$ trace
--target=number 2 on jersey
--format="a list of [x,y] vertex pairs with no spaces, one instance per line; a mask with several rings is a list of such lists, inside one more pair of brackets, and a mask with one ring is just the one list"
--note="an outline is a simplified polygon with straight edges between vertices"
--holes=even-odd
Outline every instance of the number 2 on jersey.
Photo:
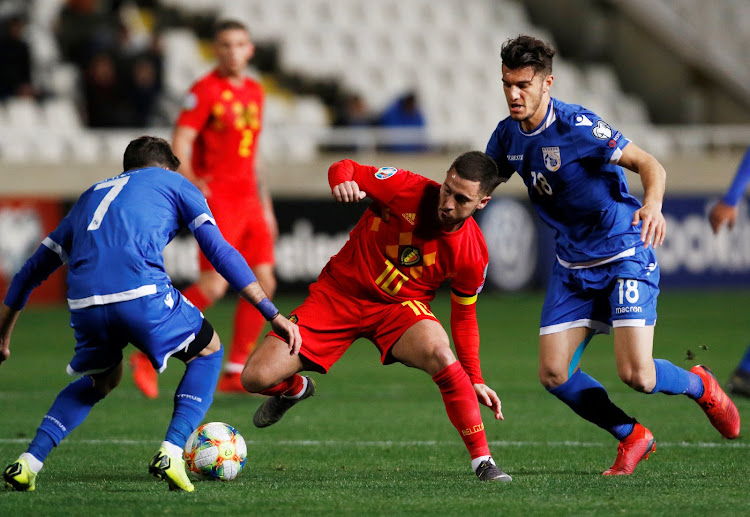
[[103,188],[110,188],[111,190],[106,194],[97,207],[90,223],[87,228],[88,231],[97,230],[100,226],[104,217],[108,210],[110,205],[112,202],[122,190],[125,185],[129,180],[129,176],[125,176],[102,182],[97,185],[93,190],[99,190]]

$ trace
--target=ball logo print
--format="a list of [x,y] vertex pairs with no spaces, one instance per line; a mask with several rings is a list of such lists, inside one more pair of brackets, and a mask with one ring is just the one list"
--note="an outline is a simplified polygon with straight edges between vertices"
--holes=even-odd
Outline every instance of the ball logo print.
[[228,481],[236,478],[245,466],[247,454],[247,448],[244,439],[236,429],[224,422],[210,422],[200,426],[189,436],[184,449],[184,457],[188,470],[203,479],[212,479]]

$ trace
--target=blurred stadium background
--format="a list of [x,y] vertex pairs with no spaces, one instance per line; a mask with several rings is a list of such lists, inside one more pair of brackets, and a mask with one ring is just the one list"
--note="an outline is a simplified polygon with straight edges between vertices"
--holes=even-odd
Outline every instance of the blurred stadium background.
[[[507,113],[499,76],[501,42],[523,32],[551,41],[556,48],[554,96],[589,107],[663,162],[669,174],[665,208],[670,231],[665,246],[659,250],[664,285],[750,287],[750,222],[745,208],[735,229],[713,237],[704,214],[728,184],[750,139],[750,2],[742,0],[586,0],[366,0],[2,0],[1,7],[0,79],[0,291],[74,200],[91,183],[118,173],[125,144],[144,132],[169,138],[183,95],[194,80],[213,66],[210,46],[211,26],[217,18],[233,17],[248,23],[257,51],[251,65],[268,92],[261,146],[263,168],[274,199],[281,232],[277,247],[280,290],[298,290],[314,280],[325,261],[341,246],[355,220],[331,205],[325,173],[329,164],[346,156],[368,164],[401,166],[440,180],[451,159],[461,150],[483,149],[493,128]],[[515,177],[479,217],[492,251],[489,284],[502,291],[542,287],[552,255],[548,235],[529,210],[520,180]],[[197,273],[195,246],[191,238],[178,238],[168,249],[167,266],[177,285],[188,283]],[[413,92],[426,123],[415,127],[387,127],[379,117],[394,100]],[[33,301],[63,301],[63,278],[60,273]],[[629,175],[633,191],[640,191],[638,177]]]

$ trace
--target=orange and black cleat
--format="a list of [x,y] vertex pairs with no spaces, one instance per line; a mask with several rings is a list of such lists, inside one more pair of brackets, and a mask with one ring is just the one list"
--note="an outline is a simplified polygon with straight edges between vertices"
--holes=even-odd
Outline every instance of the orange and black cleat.
[[602,474],[606,476],[619,475],[630,475],[641,460],[648,459],[650,453],[655,451],[655,440],[652,434],[647,428],[636,422],[633,430],[627,437],[620,441],[618,448],[618,454],[613,466]]
[[722,389],[716,380],[714,375],[708,367],[701,365],[695,365],[690,371],[700,377],[703,383],[704,389],[703,395],[696,401],[706,414],[714,427],[727,439],[734,439],[738,437],[740,432],[740,417],[737,409],[735,405]]

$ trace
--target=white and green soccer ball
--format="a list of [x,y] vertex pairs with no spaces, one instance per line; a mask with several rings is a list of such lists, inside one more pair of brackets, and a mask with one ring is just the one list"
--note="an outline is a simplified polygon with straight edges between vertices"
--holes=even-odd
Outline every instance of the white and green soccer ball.
[[226,481],[234,479],[239,475],[245,465],[247,457],[247,449],[245,441],[239,432],[231,426],[222,422],[210,422],[200,426],[189,436],[184,449],[184,457],[188,470],[203,478],[222,480]]

